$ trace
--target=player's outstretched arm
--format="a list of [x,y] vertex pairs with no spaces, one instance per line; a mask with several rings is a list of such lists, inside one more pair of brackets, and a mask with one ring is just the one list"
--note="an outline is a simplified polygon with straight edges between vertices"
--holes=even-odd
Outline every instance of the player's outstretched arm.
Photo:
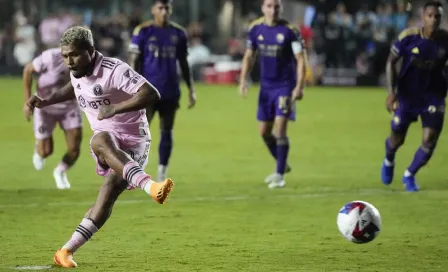
[[23,110],[24,110],[25,117],[27,121],[31,121],[30,120],[32,113],[31,109],[27,104],[28,101],[31,97],[32,92],[33,74],[35,71],[34,67],[32,63],[29,63],[24,66],[22,77],[23,81],[24,101],[25,101]]
[[160,95],[158,91],[151,85],[145,82],[139,89],[131,98],[127,100],[117,104],[107,105],[102,105],[99,113],[97,119],[100,120],[110,118],[118,114],[140,110],[148,107],[155,103],[160,99]]
[[246,49],[242,62],[242,64],[240,76],[240,82],[239,91],[240,95],[245,96],[246,96],[248,92],[247,81],[248,74],[249,74],[253,64],[254,52],[254,50],[249,48],[250,49]]
[[392,112],[394,109],[394,105],[396,100],[397,82],[398,75],[396,65],[398,61],[400,58],[398,55],[393,52],[391,52],[387,60],[386,65],[386,75],[387,79],[388,95],[386,102],[386,107],[389,112]]
[[75,94],[74,89],[70,81],[66,84],[66,85],[57,91],[53,93],[48,97],[44,99],[40,98],[39,97],[34,95],[30,97],[30,98],[27,103],[31,110],[35,108],[35,107],[40,108],[46,107],[51,105],[56,104],[75,99]]

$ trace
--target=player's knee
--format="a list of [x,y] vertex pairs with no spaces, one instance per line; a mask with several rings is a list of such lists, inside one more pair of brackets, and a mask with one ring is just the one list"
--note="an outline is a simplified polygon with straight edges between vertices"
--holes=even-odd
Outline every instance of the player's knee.
[[91,147],[94,153],[99,157],[100,157],[104,154],[109,153],[107,152],[112,152],[115,145],[114,141],[111,135],[107,132],[100,132],[93,137],[91,141]]
[[72,158],[78,158],[80,154],[80,147],[78,146],[72,146],[74,147],[69,147],[68,152],[67,150],[68,155]]
[[42,158],[46,158],[50,156],[53,152],[53,149],[51,145],[44,145],[37,148],[37,152]]
[[405,143],[405,137],[401,135],[392,135],[390,138],[390,142],[393,148],[397,148],[401,146]]
[[421,145],[423,149],[427,152],[431,152],[435,149],[437,142],[435,140],[431,139],[423,139],[422,144],[423,145]]

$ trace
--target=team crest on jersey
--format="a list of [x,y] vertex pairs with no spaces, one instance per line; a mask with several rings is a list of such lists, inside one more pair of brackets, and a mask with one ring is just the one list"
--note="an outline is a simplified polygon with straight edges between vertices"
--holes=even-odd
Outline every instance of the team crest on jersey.
[[99,96],[103,94],[103,90],[101,86],[102,85],[96,84],[93,88],[93,93],[97,96]]
[[428,108],[428,112],[431,113],[435,113],[437,110],[436,106],[432,105],[431,104]]
[[401,121],[399,117],[398,116],[394,116],[393,119],[394,124],[399,125]]
[[259,41],[263,41],[264,39],[262,35],[261,34],[257,37]]
[[153,36],[152,35],[149,39],[149,41],[157,41],[157,37]]
[[171,39],[173,43],[177,43],[178,39],[177,35],[173,35],[172,34]]
[[283,43],[285,38],[283,34],[282,33],[278,33],[276,37],[277,42],[279,43]]

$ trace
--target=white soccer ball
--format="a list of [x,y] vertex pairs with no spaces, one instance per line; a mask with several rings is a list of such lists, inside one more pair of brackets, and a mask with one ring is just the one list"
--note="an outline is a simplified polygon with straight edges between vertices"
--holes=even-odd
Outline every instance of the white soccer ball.
[[354,243],[366,243],[370,242],[376,238],[380,232],[381,228],[381,219],[379,211],[370,203],[363,201],[352,201],[343,206],[340,210],[337,217],[337,225],[340,232],[346,239]]

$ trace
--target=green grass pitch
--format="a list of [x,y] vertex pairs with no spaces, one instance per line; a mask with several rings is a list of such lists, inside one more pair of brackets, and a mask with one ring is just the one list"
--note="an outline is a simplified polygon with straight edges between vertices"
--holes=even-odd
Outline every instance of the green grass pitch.
[[[448,271],[448,222],[447,217],[448,197],[448,138],[444,132],[433,158],[418,176],[422,191],[414,194],[405,193],[401,181],[401,175],[419,145],[421,134],[420,124],[415,124],[410,131],[406,144],[398,153],[396,180],[388,187],[381,184],[379,171],[384,151],[384,140],[389,131],[389,116],[384,107],[385,92],[381,89],[343,88],[310,88],[306,90],[305,98],[298,106],[298,120],[288,128],[291,145],[289,161],[294,170],[286,177],[287,187],[281,190],[269,191],[262,180],[274,170],[275,164],[259,137],[255,118],[257,91],[254,87],[247,99],[238,98],[236,86],[215,86],[197,85],[198,103],[194,110],[186,110],[186,97],[183,97],[174,132],[175,145],[170,168],[170,175],[176,184],[167,205],[156,205],[140,190],[124,193],[117,204],[110,220],[74,257],[79,266],[77,271],[315,271]],[[51,266],[54,252],[65,243],[95,198],[103,179],[95,174],[95,164],[89,153],[89,140],[92,134],[86,121],[81,157],[69,174],[72,190],[57,191],[51,173],[66,149],[60,129],[55,131],[55,152],[47,161],[44,171],[36,172],[32,165],[33,139],[32,124],[25,121],[22,112],[23,99],[20,79],[1,78],[0,83],[1,114],[0,199],[0,271],[13,271],[28,266]],[[383,227],[379,237],[371,243],[362,245],[351,244],[340,236],[336,226],[337,211],[347,202],[358,199],[368,201],[377,207],[382,215]],[[154,173],[157,163],[158,119],[152,126],[153,143],[147,172]],[[50,271],[59,271],[57,267],[49,267]]]

